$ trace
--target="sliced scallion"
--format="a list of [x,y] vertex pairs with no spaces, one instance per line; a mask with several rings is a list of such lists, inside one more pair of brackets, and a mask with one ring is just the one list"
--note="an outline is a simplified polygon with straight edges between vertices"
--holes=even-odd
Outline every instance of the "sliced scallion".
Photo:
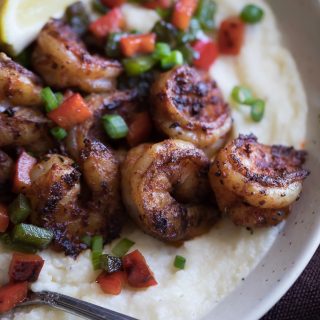
[[179,269],[184,269],[185,267],[186,262],[186,258],[182,256],[178,255],[176,255],[174,262],[174,266]]
[[175,66],[182,65],[184,60],[183,56],[181,52],[177,50],[175,50],[171,52],[170,56],[166,57],[165,56],[162,60],[161,58],[161,67],[164,69],[169,69]]
[[235,86],[232,91],[231,94],[232,99],[236,102],[242,104],[251,105],[251,104],[254,100],[252,92],[248,88],[241,86]]
[[5,233],[0,235],[0,241],[9,249],[13,251],[21,252],[26,253],[35,253],[39,250],[38,249],[32,246],[22,243],[14,242],[10,235],[7,233]]
[[260,122],[262,119],[264,115],[265,109],[265,101],[260,99],[256,99],[251,105],[251,116],[252,120],[256,122]]
[[124,238],[120,240],[111,251],[112,251],[112,254],[118,257],[121,257],[126,254],[129,250],[129,249],[136,243],[126,238]]
[[216,3],[212,0],[201,0],[198,2],[198,6],[196,11],[195,16],[198,20],[201,26],[204,30],[211,30],[215,27],[214,20],[214,16],[216,12],[217,7]]
[[57,98],[53,91],[52,91],[50,87],[46,87],[41,90],[41,96],[43,101],[45,105],[46,112],[50,112],[57,108],[59,105],[58,99]]
[[41,249],[45,248],[49,245],[53,238],[53,232],[49,230],[35,226],[34,225],[21,223],[21,224],[16,225],[13,230],[13,241],[16,242],[23,243]]
[[81,238],[81,242],[87,246],[87,247],[91,247],[92,243],[92,237],[88,235],[86,235]]
[[132,76],[137,76],[144,73],[149,70],[155,65],[156,61],[153,57],[152,55],[148,56],[143,56],[125,59],[122,60],[123,65],[127,75]]
[[125,121],[124,120],[120,115],[114,115],[106,115],[102,117],[103,125],[106,132],[110,138],[115,139],[120,139],[126,137],[126,136],[128,132],[128,128]]
[[91,256],[92,264],[94,268],[94,270],[96,270],[100,269],[101,261],[101,257],[103,249],[103,237],[97,235],[92,238],[91,249],[92,249]]
[[64,129],[60,127],[55,127],[51,129],[50,128],[50,132],[55,139],[59,141],[63,140],[67,135],[67,131]]
[[17,224],[22,222],[26,220],[26,218],[30,215],[31,211],[30,203],[28,199],[22,194],[20,193],[14,200],[9,207],[9,213],[10,219],[13,224]]
[[170,46],[166,43],[158,42],[155,46],[155,50],[153,54],[153,56],[154,58],[159,60],[165,57],[166,57],[170,56],[171,52]]

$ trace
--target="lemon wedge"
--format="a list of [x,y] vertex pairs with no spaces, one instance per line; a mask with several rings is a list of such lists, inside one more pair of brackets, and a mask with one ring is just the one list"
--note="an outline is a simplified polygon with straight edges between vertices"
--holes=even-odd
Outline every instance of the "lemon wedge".
[[75,0],[0,0],[0,44],[10,55],[17,55],[34,40],[41,29],[44,25],[51,17],[56,18],[61,18],[67,6],[77,1]]

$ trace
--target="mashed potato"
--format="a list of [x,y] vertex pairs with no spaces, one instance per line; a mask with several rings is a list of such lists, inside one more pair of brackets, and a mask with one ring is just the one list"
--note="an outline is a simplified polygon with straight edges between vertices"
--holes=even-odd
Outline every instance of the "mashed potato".
[[[257,230],[253,234],[243,228],[235,227],[228,219],[221,221],[207,234],[185,243],[179,248],[166,245],[142,233],[135,226],[127,226],[122,234],[136,242],[134,249],[141,250],[155,274],[159,285],[145,290],[135,290],[127,288],[118,296],[104,295],[95,281],[97,274],[92,268],[89,251],[84,252],[75,260],[49,250],[41,252],[45,264],[38,281],[31,288],[36,291],[50,290],[64,293],[142,319],[198,319],[206,314],[240,283],[246,277],[272,245],[281,227]],[[260,24],[247,27],[244,49],[238,57],[220,57],[210,70],[212,77],[216,79],[227,101],[233,86],[238,84],[245,85],[253,90],[255,95],[266,100],[266,113],[261,123],[253,123],[250,119],[248,108],[236,106],[232,104],[234,121],[234,134],[254,132],[264,143],[280,143],[300,147],[304,140],[307,108],[304,92],[294,63],[291,56],[281,45],[280,36],[270,9],[263,1],[252,1],[265,9],[265,17]],[[52,320],[74,319],[77,317],[43,307],[19,310],[14,314],[13,319]],[[137,11],[127,4],[123,9],[130,22],[132,28],[147,30],[157,18],[154,13]],[[246,0],[216,0],[218,4],[218,22],[227,16],[238,14],[247,2]],[[0,246],[0,283],[7,281],[7,272],[11,254]],[[173,261],[176,254],[186,257],[187,261],[185,270],[178,271],[173,268]],[[135,14],[143,18],[143,22],[134,18]],[[110,252],[110,246],[105,246],[105,252]]]

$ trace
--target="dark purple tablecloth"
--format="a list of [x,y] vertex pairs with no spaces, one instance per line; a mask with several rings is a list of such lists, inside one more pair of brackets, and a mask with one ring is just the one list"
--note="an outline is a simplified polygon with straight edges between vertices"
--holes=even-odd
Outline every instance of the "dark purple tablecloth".
[[320,246],[309,264],[302,274],[282,299],[260,320],[320,320]]

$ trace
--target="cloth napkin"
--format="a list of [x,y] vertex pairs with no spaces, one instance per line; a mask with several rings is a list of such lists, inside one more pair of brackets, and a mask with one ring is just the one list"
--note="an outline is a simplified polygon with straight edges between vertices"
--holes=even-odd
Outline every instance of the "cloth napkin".
[[298,279],[285,295],[261,320],[320,320],[320,246],[306,268]]

